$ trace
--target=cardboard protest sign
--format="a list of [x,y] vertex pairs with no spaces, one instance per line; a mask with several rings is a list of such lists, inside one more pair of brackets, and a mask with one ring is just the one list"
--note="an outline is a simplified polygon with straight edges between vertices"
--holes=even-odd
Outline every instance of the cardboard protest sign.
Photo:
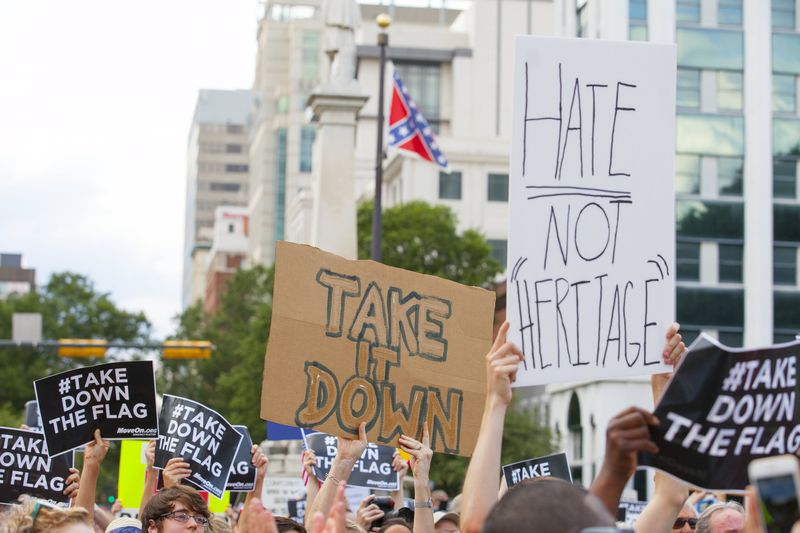
[[237,492],[249,492],[254,490],[255,486],[257,471],[252,462],[252,455],[251,451],[253,444],[247,426],[235,425],[234,429],[242,435],[242,440],[232,466],[230,474],[226,486],[226,490]]
[[281,242],[277,244],[273,311],[262,387],[261,418],[350,438],[357,436],[359,422],[365,422],[370,441],[394,447],[401,433],[421,438],[423,422],[428,421],[434,451],[469,456],[477,438],[485,395],[484,356],[491,346],[494,309],[494,293],[480,289],[367,261],[350,261],[308,246]]
[[659,454],[639,453],[639,464],[657,467],[699,488],[710,490],[742,491],[748,483],[747,465],[755,458],[795,453],[800,445],[800,417],[797,410],[797,355],[800,350],[800,343],[796,342],[751,350],[726,348],[704,335],[690,347],[689,352],[675,373],[654,413],[661,424],[650,429],[652,439],[659,448]]
[[73,466],[74,457],[72,452],[50,457],[44,437],[42,433],[5,427],[0,427],[0,503],[16,503],[20,495],[26,494],[59,506],[68,507],[70,502],[68,497],[63,494],[65,481],[70,475],[69,469]]
[[36,380],[34,386],[43,424],[43,431],[51,454],[56,455],[82,446],[93,440],[93,432],[99,428],[103,438],[107,440],[155,438],[158,434],[155,385],[155,380],[152,361],[128,361],[103,364],[71,370]]
[[[352,486],[391,491],[398,490],[400,481],[398,473],[392,469],[392,463],[394,448],[369,444],[360,458],[355,464],[347,484]],[[315,432],[313,433],[304,433],[305,447],[314,451],[316,456],[315,475],[319,481],[324,481],[330,469],[338,450],[336,436]]]
[[25,407],[25,425],[32,431],[36,431],[41,432],[43,426],[38,404],[36,400],[31,400],[26,402]]
[[617,521],[624,523],[624,526],[632,528],[648,503],[647,502],[630,500],[621,500],[619,503]]
[[192,473],[185,481],[201,490],[207,491],[220,499],[225,489],[234,460],[243,437],[225,418],[215,411],[195,401],[180,397],[164,394],[162,401],[162,406],[159,418],[160,433],[156,449],[154,466],[162,470],[169,460],[175,457],[182,457],[190,466]]
[[551,476],[572,482],[572,478],[566,453],[562,452],[560,453],[526,460],[503,466],[502,468],[506,483],[509,488],[525,480],[534,478]]
[[522,36],[516,38],[511,169],[509,185],[509,221],[507,309],[512,326],[508,336],[525,354],[523,370],[518,374],[515,386],[521,386],[666,372],[670,370],[659,362],[664,331],[675,315],[674,216],[675,93],[676,53],[674,45]]

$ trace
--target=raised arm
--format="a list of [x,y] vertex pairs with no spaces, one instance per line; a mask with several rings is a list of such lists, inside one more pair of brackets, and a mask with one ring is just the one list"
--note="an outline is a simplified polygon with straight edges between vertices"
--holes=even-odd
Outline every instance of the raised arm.
[[157,489],[158,477],[158,469],[154,468],[155,456],[155,451],[157,440],[152,440],[148,442],[145,452],[146,464],[144,484],[143,489],[139,512],[138,516],[142,516],[145,507],[150,500]]
[[311,506],[307,504],[306,527],[310,528],[312,519],[318,512],[327,517],[336,500],[337,488],[341,482],[347,482],[356,463],[361,457],[368,444],[365,423],[362,422],[359,427],[359,440],[338,437],[338,452],[332,463],[330,470]]
[[397,472],[399,481],[398,490],[392,492],[391,496],[394,502],[394,508],[397,509],[404,507],[405,503],[404,486],[403,481],[408,470],[408,462],[402,458],[401,454],[396,450],[393,455],[392,467],[395,472]]
[[316,456],[314,450],[304,450],[302,457],[303,468],[306,474],[307,481],[306,492],[306,508],[310,509],[319,491],[320,485],[315,475],[313,467],[316,465]]
[[81,477],[80,486],[74,504],[87,510],[91,519],[93,520],[96,495],[96,486],[100,471],[101,465],[109,449],[109,445],[107,441],[103,440],[100,434],[100,430],[96,429],[94,433],[94,441],[88,444],[85,449],[84,456],[83,471]]
[[413,533],[433,533],[434,529],[433,513],[429,480],[430,467],[433,454],[430,444],[430,437],[427,422],[423,426],[423,439],[421,443],[409,435],[402,435],[399,440],[400,445],[403,450],[411,455],[412,468],[414,481],[414,504],[415,508],[413,529]]
[[486,357],[487,383],[487,396],[478,439],[465,478],[462,500],[461,532],[470,533],[477,533],[481,531],[483,524],[491,509],[497,500],[498,493],[493,481],[500,469],[500,463],[504,418],[512,397],[511,385],[515,380],[518,366],[522,359],[522,354],[518,347],[505,339],[510,325],[506,321],[500,329],[492,347]]
[[245,506],[248,501],[254,498],[260,498],[263,491],[263,484],[268,467],[269,461],[258,445],[253,444],[251,451],[252,456],[251,461],[257,472],[254,490],[248,493],[245,500]]
[[[646,533],[655,532],[668,533],[672,530],[672,526],[679,515],[689,495],[688,484],[661,472],[655,472],[655,490],[652,498],[645,508],[635,524],[636,532]],[[665,364],[676,366],[686,349],[679,333],[679,324],[673,322],[667,330],[665,345],[662,354],[662,359]],[[651,375],[651,382],[654,406],[659,404],[672,373]]]

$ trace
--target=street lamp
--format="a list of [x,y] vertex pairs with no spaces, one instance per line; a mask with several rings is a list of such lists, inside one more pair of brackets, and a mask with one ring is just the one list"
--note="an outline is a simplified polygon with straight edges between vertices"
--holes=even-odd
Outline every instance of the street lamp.
[[384,86],[386,55],[386,48],[388,44],[388,34],[385,30],[391,25],[391,18],[383,12],[376,17],[376,23],[381,30],[378,34],[377,41],[379,48],[379,82],[377,128],[377,145],[374,203],[373,208],[372,243],[372,259],[379,262],[382,260],[381,246],[382,236],[382,192],[383,170],[383,139],[384,117]]

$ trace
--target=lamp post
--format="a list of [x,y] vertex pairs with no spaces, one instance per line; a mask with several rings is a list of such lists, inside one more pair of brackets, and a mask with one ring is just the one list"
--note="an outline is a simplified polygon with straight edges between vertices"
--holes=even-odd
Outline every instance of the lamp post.
[[382,258],[381,246],[382,242],[382,197],[383,163],[384,97],[384,88],[386,53],[386,48],[388,44],[388,35],[385,31],[391,23],[391,18],[386,14],[381,14],[376,17],[376,23],[382,29],[378,34],[377,42],[379,47],[379,80],[377,126],[377,145],[374,199],[372,229],[372,251],[371,256],[373,260],[380,262]]

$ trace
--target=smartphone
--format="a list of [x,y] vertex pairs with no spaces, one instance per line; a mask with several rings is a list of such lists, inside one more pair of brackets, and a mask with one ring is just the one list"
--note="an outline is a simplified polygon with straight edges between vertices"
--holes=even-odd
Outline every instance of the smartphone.
[[753,460],[749,465],[748,470],[750,481],[756,488],[758,495],[762,521],[765,529],[769,533],[789,533],[796,521],[800,520],[800,505],[798,501],[798,497],[800,486],[800,464],[794,455],[783,455],[779,456]]

